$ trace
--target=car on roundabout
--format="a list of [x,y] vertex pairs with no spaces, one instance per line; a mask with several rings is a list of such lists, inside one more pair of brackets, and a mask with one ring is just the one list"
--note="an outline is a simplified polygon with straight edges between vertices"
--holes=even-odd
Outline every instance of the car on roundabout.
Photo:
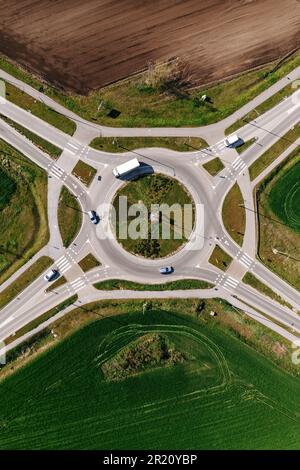
[[159,270],[160,274],[170,274],[174,272],[174,268],[171,266],[167,266],[165,267],[161,267]]
[[96,212],[93,210],[89,210],[91,211],[87,211],[89,212],[87,213],[89,217],[91,222],[94,224],[98,224],[98,223],[100,219]]

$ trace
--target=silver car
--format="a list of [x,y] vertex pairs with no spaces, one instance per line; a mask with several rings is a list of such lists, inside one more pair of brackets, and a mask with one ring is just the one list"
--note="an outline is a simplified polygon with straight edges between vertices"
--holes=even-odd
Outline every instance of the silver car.
[[165,267],[161,267],[159,271],[160,271],[160,274],[169,274],[173,272],[174,270],[175,269],[171,266],[167,266]]

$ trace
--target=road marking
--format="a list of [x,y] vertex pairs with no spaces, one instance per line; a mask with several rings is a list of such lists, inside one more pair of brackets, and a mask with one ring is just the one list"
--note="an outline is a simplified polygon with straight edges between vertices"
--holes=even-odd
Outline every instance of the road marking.
[[64,175],[65,179],[67,176],[64,171],[64,170],[59,167],[55,164],[50,168],[50,174],[51,174],[55,177],[59,179],[63,177]]
[[237,261],[238,261],[246,267],[252,270],[256,264],[256,261],[252,258],[246,253],[244,253],[240,250],[237,254],[236,257]]
[[4,327],[6,325],[11,322],[14,318],[14,315],[12,315],[9,317],[0,324],[0,328]]
[[240,282],[230,276],[227,276],[229,277],[225,280],[224,285],[225,286],[233,286],[231,287],[236,288],[239,283]]
[[72,265],[70,261],[68,260],[66,256],[62,256],[59,260],[55,261],[57,262],[55,263],[58,268],[59,271],[62,275],[64,273],[72,267]]

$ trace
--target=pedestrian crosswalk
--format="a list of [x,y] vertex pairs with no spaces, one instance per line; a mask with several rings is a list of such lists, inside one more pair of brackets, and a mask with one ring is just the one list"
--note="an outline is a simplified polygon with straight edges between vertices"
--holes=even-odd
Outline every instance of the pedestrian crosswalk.
[[55,263],[61,275],[62,274],[64,273],[72,267],[72,263],[68,258],[66,255],[64,255],[55,262],[57,263]]
[[67,142],[66,146],[64,150],[66,150],[73,155],[79,155],[80,158],[87,156],[90,150],[90,148],[86,145],[81,144],[78,142],[74,140]]
[[232,164],[232,168],[234,172],[239,174],[246,168],[246,164],[245,163],[242,159],[241,157],[237,157]]
[[239,281],[230,276],[229,276],[224,280],[223,287],[225,288],[234,289],[238,286],[239,282]]
[[221,142],[218,142],[210,147],[210,148],[214,154],[218,154],[218,152],[221,152],[226,147],[224,143],[224,141],[219,141]]
[[85,277],[78,277],[78,278],[70,282],[70,287],[76,292],[77,292],[83,288],[87,285],[87,279],[86,281]]
[[216,286],[218,286],[222,287],[227,290],[231,291],[237,288],[239,284],[239,281],[235,279],[231,276],[224,274],[219,274],[216,279],[215,282]]
[[237,254],[236,257],[237,260],[242,264],[249,270],[253,270],[256,264],[256,261],[249,256],[249,255],[245,253],[240,250]]
[[61,179],[61,180],[65,181],[67,177],[67,173],[65,173],[65,171],[57,165],[55,164],[51,165],[50,164],[49,173],[49,174],[57,178],[57,179]]

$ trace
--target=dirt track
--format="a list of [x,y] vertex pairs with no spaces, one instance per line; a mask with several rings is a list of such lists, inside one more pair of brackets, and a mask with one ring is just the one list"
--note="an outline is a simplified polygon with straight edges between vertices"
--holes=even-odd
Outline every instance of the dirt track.
[[83,93],[120,79],[144,68],[149,60],[163,59],[178,56],[190,64],[193,77],[198,84],[216,80],[277,58],[300,45],[300,0],[109,0],[1,0],[0,51],[13,59],[37,72],[50,81],[72,90]]

